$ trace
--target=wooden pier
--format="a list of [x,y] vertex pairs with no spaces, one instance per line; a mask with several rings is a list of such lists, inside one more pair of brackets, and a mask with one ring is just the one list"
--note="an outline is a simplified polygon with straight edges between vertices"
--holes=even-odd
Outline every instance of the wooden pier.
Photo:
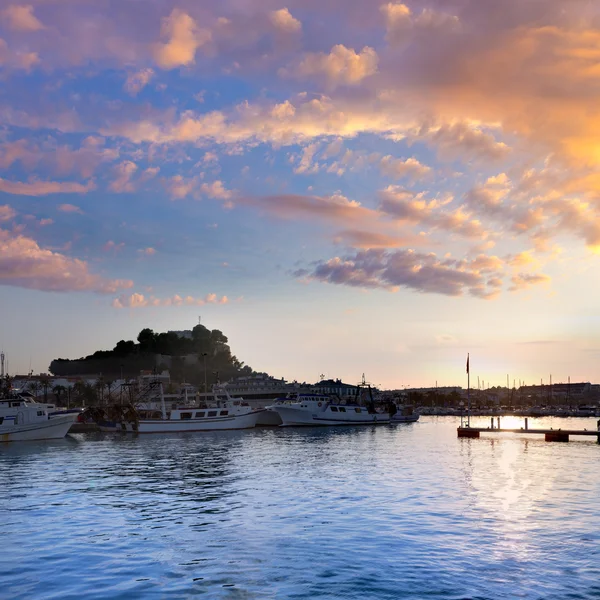
[[595,437],[600,444],[600,431],[596,430],[546,429],[531,429],[527,428],[509,429],[485,427],[474,427],[462,426],[457,428],[458,437],[475,438],[479,438],[481,433],[514,433],[521,434],[544,435],[545,441],[564,442],[568,442],[570,436],[590,436]]

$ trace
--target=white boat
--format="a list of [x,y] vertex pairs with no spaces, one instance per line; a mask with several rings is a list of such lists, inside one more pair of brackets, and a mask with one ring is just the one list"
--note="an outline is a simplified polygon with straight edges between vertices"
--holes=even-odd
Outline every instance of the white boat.
[[230,397],[226,390],[217,386],[213,387],[214,403],[190,407],[183,407],[166,411],[162,383],[160,387],[161,401],[161,410],[138,410],[138,417],[135,421],[121,422],[121,430],[137,433],[197,432],[202,431],[225,430],[254,428],[260,416],[265,409],[255,410],[240,399]]
[[67,434],[77,415],[73,413],[50,415],[49,409],[45,406],[21,397],[0,399],[0,442],[52,439],[63,438]]
[[330,396],[315,394],[298,394],[296,399],[283,399],[267,407],[268,410],[277,412],[281,419],[283,426],[324,426],[390,424],[390,417],[389,413],[375,411],[373,404],[369,407],[350,401],[335,401]]
[[[307,390],[302,388],[297,382],[289,383],[282,379],[278,379],[265,375],[258,374],[256,375],[239,377],[223,384],[230,395],[240,397],[254,409],[263,409],[281,397]],[[273,411],[263,410],[258,419],[257,425],[280,426],[281,421],[277,413]],[[207,401],[212,401],[212,394],[200,394],[200,398],[206,397]]]
[[390,423],[411,423],[419,421],[419,414],[415,412],[412,406],[401,405],[397,407],[396,412],[392,415]]

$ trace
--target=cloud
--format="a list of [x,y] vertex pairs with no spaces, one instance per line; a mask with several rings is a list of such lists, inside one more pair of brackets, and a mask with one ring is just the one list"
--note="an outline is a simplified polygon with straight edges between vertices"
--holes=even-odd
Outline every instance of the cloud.
[[287,8],[277,9],[269,13],[269,18],[271,22],[276,28],[282,32],[290,34],[296,33],[301,31],[302,25],[300,21],[293,17]]
[[390,235],[383,233],[361,230],[345,230],[335,235],[334,242],[343,245],[355,248],[368,249],[404,247],[413,247],[425,245],[425,240],[421,237],[415,235],[399,236]]
[[491,133],[486,132],[479,127],[462,122],[451,124],[446,124],[420,131],[414,138],[426,140],[429,144],[437,149],[438,157],[443,160],[452,161],[462,158],[475,161],[488,163],[505,159],[510,152],[510,148],[503,142],[498,142]]
[[103,245],[102,250],[105,252],[111,252],[115,254],[119,252],[125,248],[125,243],[123,242],[117,243],[112,240],[109,240]]
[[226,200],[232,198],[234,194],[231,190],[226,189],[222,181],[216,180],[210,183],[202,183],[200,188],[201,193],[211,198],[215,199]]
[[363,288],[379,288],[394,292],[402,287],[425,293],[437,293],[452,296],[459,296],[468,294],[481,298],[493,298],[498,294],[501,283],[501,276],[490,277],[487,268],[485,273],[478,269],[471,263],[449,259],[440,259],[434,254],[417,253],[413,250],[402,250],[388,251],[371,249],[359,251],[352,256],[336,257],[326,261],[319,261],[311,271],[301,269],[296,272],[296,276],[324,282]]
[[146,256],[152,256],[156,254],[156,250],[155,249],[151,247],[146,247],[148,248],[138,250],[138,254],[139,253]]
[[299,163],[294,170],[295,173],[300,174],[300,173],[309,174],[314,173],[318,171],[318,165],[312,162],[315,154],[320,144],[314,143],[303,148],[301,158]]
[[329,54],[321,53],[307,53],[297,65],[281,71],[281,75],[302,78],[312,78],[323,79],[328,87],[334,88],[340,85],[355,85],[377,72],[378,56],[374,49],[366,46],[357,54],[352,48],[348,48],[341,44],[336,44]]
[[127,77],[124,87],[125,91],[132,96],[136,96],[150,81],[154,75],[154,70],[150,68],[146,68],[130,74]]
[[341,223],[363,222],[367,220],[372,221],[379,216],[377,212],[362,206],[358,202],[350,200],[340,194],[329,196],[307,196],[292,194],[282,194],[274,196],[252,197],[239,197],[238,203],[255,207],[263,210],[276,217],[284,219],[292,219],[302,218],[312,220],[316,218]]
[[210,30],[199,28],[193,18],[178,8],[174,8],[169,16],[163,19],[161,35],[169,40],[163,44],[157,44],[155,48],[155,58],[158,65],[164,69],[172,69],[176,67],[189,65],[194,63],[196,50],[208,42],[212,36]]
[[120,151],[115,148],[108,148],[104,146],[105,140],[97,136],[88,136],[82,142],[79,148],[73,150],[70,146],[57,144],[53,138],[48,138],[39,144],[30,140],[20,139],[0,144],[0,168],[7,169],[19,162],[25,170],[30,171],[41,166],[49,169],[58,176],[64,176],[74,172],[79,173],[82,178],[90,178],[101,163],[111,161],[118,157]]
[[412,40],[419,30],[444,30],[448,32],[458,32],[461,28],[459,17],[446,13],[442,13],[430,8],[425,8],[419,15],[415,16],[409,7],[402,3],[390,3],[381,6],[380,10],[384,17],[386,28],[386,39],[391,45],[405,44]]
[[451,197],[440,200],[436,199],[428,200],[423,193],[416,194],[399,186],[391,185],[379,193],[380,201],[379,210],[393,218],[411,223],[428,226],[441,230],[455,233],[467,238],[485,239],[488,234],[479,220],[475,219],[460,206],[452,211],[444,208],[452,199]]
[[0,205],[0,222],[8,221],[14,218],[17,214],[15,210],[9,205]]
[[113,192],[120,193],[132,192],[135,190],[135,186],[130,177],[132,177],[138,169],[137,165],[131,161],[125,161],[114,167],[116,178],[110,183],[109,187]]
[[171,199],[174,200],[182,199],[186,197],[196,190],[198,186],[198,182],[197,178],[185,178],[181,175],[176,175],[163,181]]
[[81,208],[75,205],[69,204],[60,204],[57,208],[58,210],[62,212],[69,213],[84,214]]
[[114,293],[120,289],[126,289],[132,286],[133,282],[126,280],[110,280],[96,274],[90,273],[88,265],[85,261],[68,257],[64,254],[41,248],[35,240],[20,234],[16,234],[5,230],[0,230],[0,285],[6,285],[44,291],[70,292],[75,291],[91,291],[99,293]]
[[390,3],[392,2],[380,6],[380,10],[384,16],[387,33],[386,38],[389,42],[396,41],[403,38],[405,33],[411,29],[413,24],[411,9],[406,5],[402,3]]
[[158,307],[175,306],[200,306],[208,304],[226,304],[230,301],[227,296],[218,297],[217,294],[212,293],[208,294],[204,297],[182,296],[176,294],[172,297],[160,298],[153,296],[148,296],[138,293],[131,294],[123,294],[119,296],[112,301],[112,306],[117,309],[126,308]]
[[26,32],[32,32],[44,29],[44,26],[33,13],[33,5],[9,5],[7,8],[0,12],[0,14],[4,20],[8,23],[9,28],[15,31]]
[[29,73],[32,67],[40,62],[39,56],[37,52],[28,52],[12,51],[4,39],[0,38],[0,66],[10,67],[17,70],[22,69]]
[[32,180],[26,183],[10,181],[0,178],[0,192],[16,195],[36,196],[40,196],[59,193],[73,193],[84,194],[95,189],[96,187],[94,182],[90,180],[86,184],[82,184],[74,182],[62,182],[48,181]]
[[509,291],[518,291],[529,288],[529,287],[540,284],[546,284],[550,283],[551,279],[550,277],[544,274],[533,274],[519,273],[511,278],[512,285],[509,289]]
[[396,179],[400,179],[406,177],[413,180],[418,180],[427,177],[431,174],[432,168],[421,163],[416,159],[412,157],[405,160],[393,158],[390,154],[381,158],[379,165],[380,169],[383,174]]

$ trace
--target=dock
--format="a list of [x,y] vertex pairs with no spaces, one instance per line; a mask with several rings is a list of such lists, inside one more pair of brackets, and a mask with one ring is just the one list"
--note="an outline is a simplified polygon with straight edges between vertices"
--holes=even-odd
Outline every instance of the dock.
[[457,428],[458,437],[473,438],[479,438],[481,433],[510,433],[538,435],[545,435],[545,441],[554,442],[568,442],[571,436],[588,436],[595,437],[600,444],[600,430],[545,429],[513,428],[509,429],[485,427],[476,427],[462,426]]

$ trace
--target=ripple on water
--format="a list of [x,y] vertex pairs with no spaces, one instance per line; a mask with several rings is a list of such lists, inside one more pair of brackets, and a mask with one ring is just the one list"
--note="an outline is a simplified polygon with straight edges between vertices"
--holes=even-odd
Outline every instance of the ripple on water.
[[[133,597],[282,598],[592,598],[600,596],[600,520],[596,508],[600,485],[597,467],[600,447],[590,441],[553,444],[520,436],[458,440],[452,418],[425,418],[410,426],[336,429],[271,429],[203,434],[132,437],[93,434],[72,436],[60,441],[0,446],[0,535],[0,581],[2,598],[129,598]],[[568,427],[555,419],[553,427]]]

